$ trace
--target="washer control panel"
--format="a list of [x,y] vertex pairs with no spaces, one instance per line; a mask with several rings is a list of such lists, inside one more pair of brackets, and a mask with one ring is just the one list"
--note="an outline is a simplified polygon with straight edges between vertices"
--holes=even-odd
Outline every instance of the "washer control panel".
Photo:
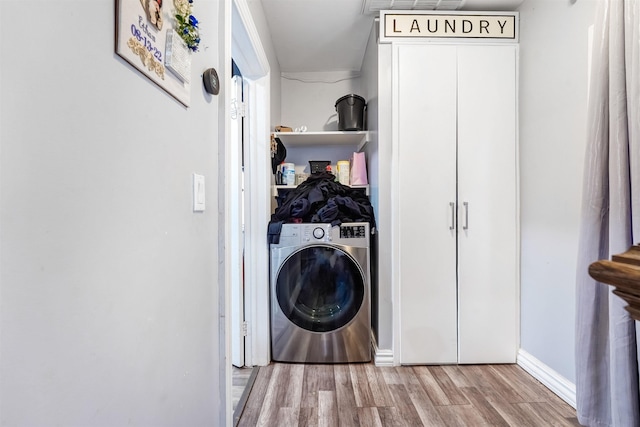
[[345,239],[354,238],[366,238],[366,227],[363,225],[349,225],[347,226],[340,226],[340,238],[347,238]]
[[304,224],[303,229],[302,238],[303,242],[317,241],[324,242],[331,242],[331,224]]
[[283,230],[280,237],[281,245],[286,246],[296,244],[295,241],[303,244],[316,242],[321,243],[347,244],[361,245],[369,242],[369,228],[367,223],[345,223],[335,226],[325,223],[306,223],[302,224],[287,224],[283,226]]

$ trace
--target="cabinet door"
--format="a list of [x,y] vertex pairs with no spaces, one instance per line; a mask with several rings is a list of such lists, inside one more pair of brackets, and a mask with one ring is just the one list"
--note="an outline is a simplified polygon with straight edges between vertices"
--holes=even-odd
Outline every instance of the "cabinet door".
[[516,229],[517,225],[516,172],[516,46],[459,46],[458,51],[458,200],[459,211],[458,257],[459,363],[515,363],[517,347],[517,248]]
[[456,203],[456,46],[401,45],[396,47],[397,97],[394,103],[394,119],[397,125],[399,180],[397,193],[399,234],[399,274],[400,360],[402,364],[439,363],[455,363],[457,359],[456,249],[455,219],[450,203]]

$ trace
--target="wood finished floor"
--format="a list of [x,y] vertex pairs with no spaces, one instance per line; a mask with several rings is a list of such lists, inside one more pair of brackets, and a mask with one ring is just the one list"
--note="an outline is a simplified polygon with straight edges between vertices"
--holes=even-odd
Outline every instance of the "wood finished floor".
[[234,412],[241,399],[249,382],[253,369],[245,367],[241,368],[232,365],[232,405]]
[[260,368],[239,421],[238,426],[302,426],[307,427],[364,426],[440,426],[444,427],[465,426],[515,426],[519,427],[564,426],[578,426],[575,410],[516,365],[468,365],[379,367],[369,364],[312,365],[274,363]]
[[233,419],[233,426],[237,427],[239,419],[248,398],[249,393],[255,381],[259,368],[245,367],[240,368],[232,365],[232,397]]

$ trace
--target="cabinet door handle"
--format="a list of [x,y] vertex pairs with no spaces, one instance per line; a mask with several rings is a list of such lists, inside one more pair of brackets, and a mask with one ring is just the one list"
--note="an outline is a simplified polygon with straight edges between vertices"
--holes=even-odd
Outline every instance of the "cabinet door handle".
[[465,211],[465,221],[463,226],[463,230],[468,230],[469,226],[468,218],[469,210],[469,203],[467,202],[463,202],[464,207]]
[[455,228],[455,204],[454,202],[450,202],[449,205],[450,205],[451,213],[451,220],[449,230],[454,230]]

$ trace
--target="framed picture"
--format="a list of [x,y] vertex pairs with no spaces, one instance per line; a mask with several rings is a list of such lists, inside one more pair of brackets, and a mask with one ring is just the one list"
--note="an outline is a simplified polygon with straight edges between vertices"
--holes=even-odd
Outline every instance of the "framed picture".
[[184,41],[174,29],[176,23],[174,2],[169,0],[115,0],[116,7],[115,38],[116,53],[132,66],[151,80],[188,108],[190,102],[191,52]]

